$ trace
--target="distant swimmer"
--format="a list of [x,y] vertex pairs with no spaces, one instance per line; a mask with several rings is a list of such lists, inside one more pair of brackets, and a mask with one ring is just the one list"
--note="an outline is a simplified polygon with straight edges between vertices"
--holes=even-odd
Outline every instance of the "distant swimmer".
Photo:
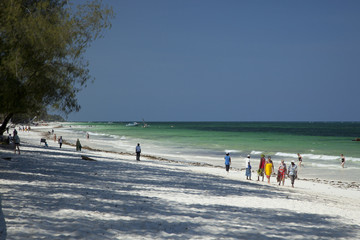
[[298,162],[300,168],[302,165],[302,155],[301,157],[300,153],[296,154],[298,155],[298,159],[299,163]]
[[344,168],[345,162],[345,158],[343,154],[341,154],[341,164],[342,168]]
[[225,161],[225,167],[228,174],[229,172],[229,171],[231,163],[231,156],[230,158],[229,153],[226,153],[226,156],[224,157]]

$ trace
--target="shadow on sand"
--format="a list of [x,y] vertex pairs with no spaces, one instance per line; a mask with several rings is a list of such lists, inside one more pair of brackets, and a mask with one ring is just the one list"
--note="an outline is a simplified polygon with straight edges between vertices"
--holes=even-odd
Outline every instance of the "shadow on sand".
[[24,150],[20,156],[14,157],[12,161],[0,161],[0,183],[3,195],[3,209],[8,227],[7,232],[9,239],[127,239],[131,238],[142,239],[159,239],[164,238],[179,239],[288,239],[295,235],[303,239],[357,239],[360,230],[358,225],[345,224],[332,216],[300,213],[278,209],[242,207],[216,203],[204,204],[172,198],[171,195],[206,199],[234,197],[241,203],[242,196],[263,198],[264,204],[274,204],[274,198],[279,199],[295,198],[289,190],[281,191],[274,187],[234,180],[208,174],[197,174],[193,172],[170,168],[165,164],[160,167],[145,161],[140,163],[95,156],[98,161],[90,162],[81,160],[78,153],[64,150],[38,148],[38,150],[28,152]]

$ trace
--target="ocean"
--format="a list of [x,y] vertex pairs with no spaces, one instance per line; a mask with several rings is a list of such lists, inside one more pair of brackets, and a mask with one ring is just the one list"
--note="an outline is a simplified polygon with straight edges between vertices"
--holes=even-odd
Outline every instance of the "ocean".
[[[360,141],[352,141],[360,136],[360,122],[147,122],[147,128],[141,123],[137,126],[128,126],[123,122],[72,122],[63,124],[63,128],[55,130],[64,133],[69,140],[74,141],[78,138],[82,141],[82,145],[90,147],[118,152],[134,152],[136,144],[140,143],[144,154],[157,156],[173,160],[207,163],[216,166],[223,166],[223,157],[227,151],[232,158],[232,167],[241,170],[245,164],[243,159],[250,153],[252,160],[253,169],[257,169],[261,153],[271,157],[276,165],[283,158],[288,164],[293,160],[297,161],[297,153],[302,154],[304,167],[300,169],[300,173],[308,178],[317,178],[353,181],[360,182],[359,172],[360,168]],[[344,154],[346,160],[345,169],[341,168],[340,154]],[[90,134],[90,139],[86,140],[86,133]]]

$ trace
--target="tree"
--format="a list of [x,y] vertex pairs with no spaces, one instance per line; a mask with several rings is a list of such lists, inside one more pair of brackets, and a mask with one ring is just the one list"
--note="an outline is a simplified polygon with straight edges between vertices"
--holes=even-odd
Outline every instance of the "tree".
[[84,59],[83,54],[93,41],[103,36],[103,31],[111,26],[110,20],[114,15],[111,7],[104,6],[101,0],[95,0],[75,6],[67,0],[1,0],[0,5],[0,112],[4,117],[0,130],[0,136],[4,132],[9,121],[14,114],[31,114],[35,116],[38,112],[42,112],[49,107],[56,109],[67,114],[80,109],[76,96],[79,91],[83,89],[91,78],[88,68],[88,62]]

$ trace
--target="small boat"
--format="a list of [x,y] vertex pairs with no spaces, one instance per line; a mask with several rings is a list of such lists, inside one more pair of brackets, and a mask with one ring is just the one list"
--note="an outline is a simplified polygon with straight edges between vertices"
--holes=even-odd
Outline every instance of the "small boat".
[[143,118],[143,128],[147,128],[149,125],[146,123],[145,122]]
[[134,123],[129,123],[125,125],[128,127],[138,126],[140,124],[136,122],[132,122]]

